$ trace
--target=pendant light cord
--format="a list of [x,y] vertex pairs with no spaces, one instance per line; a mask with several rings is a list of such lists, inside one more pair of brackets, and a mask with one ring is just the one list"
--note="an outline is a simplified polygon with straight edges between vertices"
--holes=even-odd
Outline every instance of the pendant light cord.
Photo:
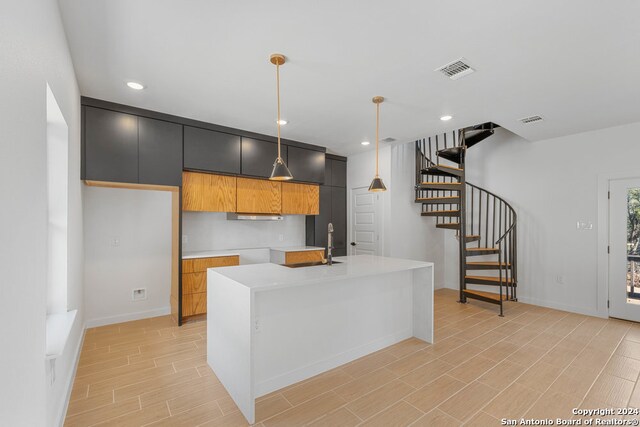
[[280,78],[279,71],[280,63],[276,64],[277,84],[277,127],[278,149],[278,159],[281,159],[281,153],[280,138],[281,134],[280,113]]
[[375,176],[378,177],[379,175],[378,165],[379,163],[379,115],[380,105],[378,102],[376,105],[376,171]]

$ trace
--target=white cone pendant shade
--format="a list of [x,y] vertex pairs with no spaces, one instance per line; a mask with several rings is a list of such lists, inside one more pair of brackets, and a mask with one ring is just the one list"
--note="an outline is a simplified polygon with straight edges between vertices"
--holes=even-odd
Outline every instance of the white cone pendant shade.
[[281,54],[272,54],[270,57],[270,62],[276,66],[277,96],[277,129],[278,155],[273,165],[273,169],[269,180],[284,181],[293,179],[293,177],[287,166],[281,156],[281,123],[282,123],[280,115],[280,82],[279,71],[280,65],[285,64],[285,57]]
[[376,104],[376,161],[375,176],[370,185],[368,191],[373,192],[383,192],[387,190],[387,189],[379,175],[379,126],[380,104],[384,101],[384,97],[380,96],[377,96],[372,99],[372,103]]

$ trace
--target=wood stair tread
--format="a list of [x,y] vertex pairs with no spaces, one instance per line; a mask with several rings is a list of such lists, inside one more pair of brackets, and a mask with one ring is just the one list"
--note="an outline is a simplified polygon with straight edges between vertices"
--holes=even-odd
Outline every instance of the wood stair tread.
[[461,183],[459,182],[421,182],[421,185],[461,185]]
[[[470,276],[465,276],[465,279],[474,280],[478,280],[494,282],[498,283],[500,282],[500,278],[499,277],[489,276],[478,276],[468,275]],[[512,282],[512,278],[507,279],[503,277],[503,282],[508,283]]]
[[510,263],[500,263],[497,261],[487,261],[473,262],[469,261],[465,263],[468,265],[485,266],[493,266],[498,267],[499,265],[504,266],[509,266],[512,264]]
[[477,247],[475,248],[467,248],[466,250],[469,252],[475,252],[492,251],[496,251],[499,249],[497,248],[491,248],[481,247]]
[[443,196],[441,197],[424,197],[416,198],[417,203],[418,202],[428,202],[428,201],[445,199],[448,200],[459,200],[459,196]]
[[[471,290],[467,290],[462,291],[468,296],[473,296],[473,295],[482,297],[493,300],[497,302],[501,301],[500,300],[500,294],[490,292]],[[502,300],[505,301],[509,299],[507,297],[504,293],[502,296]]]

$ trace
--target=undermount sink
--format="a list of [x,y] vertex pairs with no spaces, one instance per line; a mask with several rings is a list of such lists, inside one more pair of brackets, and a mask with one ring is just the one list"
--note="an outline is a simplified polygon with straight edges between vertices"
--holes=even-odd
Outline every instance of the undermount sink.
[[[282,264],[283,266],[291,268],[307,267],[314,266],[326,265],[329,266],[328,262],[326,264],[321,261],[314,261],[312,262],[301,263],[295,264]],[[333,261],[333,264],[339,264],[343,262],[337,261]]]

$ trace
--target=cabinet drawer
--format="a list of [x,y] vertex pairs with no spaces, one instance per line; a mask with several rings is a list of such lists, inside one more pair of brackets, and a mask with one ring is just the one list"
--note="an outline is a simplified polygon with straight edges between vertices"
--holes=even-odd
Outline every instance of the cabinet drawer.
[[205,272],[205,279],[206,277],[206,271],[208,268],[239,265],[239,256],[225,256],[223,257],[200,258],[183,260],[182,263],[182,273],[190,273]]
[[207,288],[207,272],[198,272],[196,273],[187,273],[182,275],[182,290],[183,294],[191,294],[195,293],[206,292]]
[[318,250],[316,251],[310,251],[288,252],[285,255],[285,264],[296,264],[309,262],[320,261],[324,259],[324,250]]
[[206,313],[207,303],[207,293],[205,292],[183,295],[182,300],[182,316],[189,316]]

